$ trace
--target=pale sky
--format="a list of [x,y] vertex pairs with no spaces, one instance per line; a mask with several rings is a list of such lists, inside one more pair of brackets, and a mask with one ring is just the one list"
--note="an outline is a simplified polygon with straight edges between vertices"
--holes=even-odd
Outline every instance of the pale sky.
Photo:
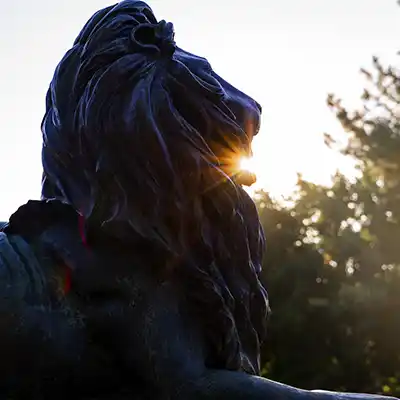
[[[349,104],[356,104],[363,86],[359,71],[360,66],[369,66],[372,54],[397,62],[395,55],[400,48],[400,9],[395,0],[251,0],[244,1],[226,0],[148,0],[158,19],[165,19],[174,23],[177,43],[180,47],[207,58],[216,72],[261,103],[264,111],[261,132],[254,146],[260,185],[276,194],[287,193],[294,183],[297,171],[304,173],[305,177],[320,182],[326,182],[337,168],[348,169],[348,164],[324,148],[322,132],[339,133],[339,127],[325,105],[327,92],[335,92]],[[1,56],[0,69],[0,116],[1,124],[0,147],[0,219],[6,219],[21,203],[40,197],[41,162],[40,158],[41,142],[40,124],[44,111],[45,93],[57,63],[68,49],[88,18],[97,10],[112,3],[102,0],[19,0],[9,1],[1,0],[0,31]]]

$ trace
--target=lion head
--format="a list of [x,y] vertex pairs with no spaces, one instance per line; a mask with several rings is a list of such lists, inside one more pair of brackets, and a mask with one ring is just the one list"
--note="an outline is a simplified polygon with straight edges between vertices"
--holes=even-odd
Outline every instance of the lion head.
[[47,95],[45,116],[42,123],[43,141],[42,159],[44,168],[42,198],[57,198],[71,205],[85,218],[87,233],[100,231],[135,246],[145,242],[152,253],[161,255],[159,268],[174,270],[184,277],[188,295],[203,321],[210,348],[210,365],[258,373],[260,341],[264,334],[268,305],[266,293],[259,279],[264,238],[254,203],[241,186],[237,167],[240,157],[250,154],[252,138],[258,133],[261,109],[257,102],[228,83],[214,72],[207,60],[180,49],[175,43],[172,24],[157,20],[149,6],[141,1],[126,0],[98,12],[90,19],[57,67]]

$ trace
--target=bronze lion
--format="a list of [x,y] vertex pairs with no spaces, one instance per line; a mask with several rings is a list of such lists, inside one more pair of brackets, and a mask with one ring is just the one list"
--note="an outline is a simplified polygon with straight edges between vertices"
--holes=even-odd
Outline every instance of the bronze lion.
[[42,199],[22,205],[0,232],[1,316],[0,342],[3,358],[0,392],[8,399],[255,399],[353,399],[357,396],[301,390],[261,378],[259,354],[269,311],[267,294],[260,280],[261,263],[265,242],[255,205],[241,185],[253,182],[253,177],[237,168],[240,158],[251,154],[251,143],[259,128],[261,108],[257,102],[225,81],[214,72],[207,60],[184,51],[175,44],[173,24],[157,20],[149,6],[141,1],[126,0],[97,12],[88,22],[57,67],[46,97],[46,111],[43,121],[43,174]]

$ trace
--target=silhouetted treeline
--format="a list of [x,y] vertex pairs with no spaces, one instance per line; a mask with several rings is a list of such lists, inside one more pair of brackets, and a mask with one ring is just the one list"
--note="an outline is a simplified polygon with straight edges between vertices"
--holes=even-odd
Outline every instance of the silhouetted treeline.
[[366,78],[367,88],[362,96],[364,108],[356,111],[346,110],[335,96],[329,96],[328,105],[336,115],[345,130],[348,144],[340,149],[332,137],[326,135],[326,144],[356,160],[359,176],[351,181],[338,172],[331,187],[323,187],[306,182],[299,178],[298,191],[291,206],[282,206],[271,200],[267,193],[260,193],[257,200],[267,239],[267,252],[264,268],[264,277],[271,298],[272,314],[269,327],[269,335],[264,347],[263,357],[264,375],[300,387],[383,393],[400,395],[400,72],[396,67],[382,65],[375,57],[371,71],[362,71]]

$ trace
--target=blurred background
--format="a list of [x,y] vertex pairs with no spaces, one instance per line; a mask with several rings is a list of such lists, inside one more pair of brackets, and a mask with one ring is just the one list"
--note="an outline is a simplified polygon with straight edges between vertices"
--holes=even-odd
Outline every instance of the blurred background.
[[[249,191],[257,203],[268,242],[263,274],[273,309],[268,338],[262,353],[263,374],[269,378],[300,387],[393,394],[400,396],[400,72],[399,67],[400,7],[395,0],[279,0],[248,0],[244,2],[212,1],[148,0],[158,18],[174,22],[177,42],[180,47],[208,58],[216,72],[263,104],[262,129],[254,144],[254,157],[248,165],[258,176],[258,183]],[[40,157],[41,141],[40,124],[44,109],[45,94],[55,67],[89,17],[97,10],[111,3],[101,0],[18,1],[2,3],[0,31],[1,58],[0,67],[0,117],[2,126],[0,137],[0,220],[6,220],[19,205],[40,195],[41,163]]]

